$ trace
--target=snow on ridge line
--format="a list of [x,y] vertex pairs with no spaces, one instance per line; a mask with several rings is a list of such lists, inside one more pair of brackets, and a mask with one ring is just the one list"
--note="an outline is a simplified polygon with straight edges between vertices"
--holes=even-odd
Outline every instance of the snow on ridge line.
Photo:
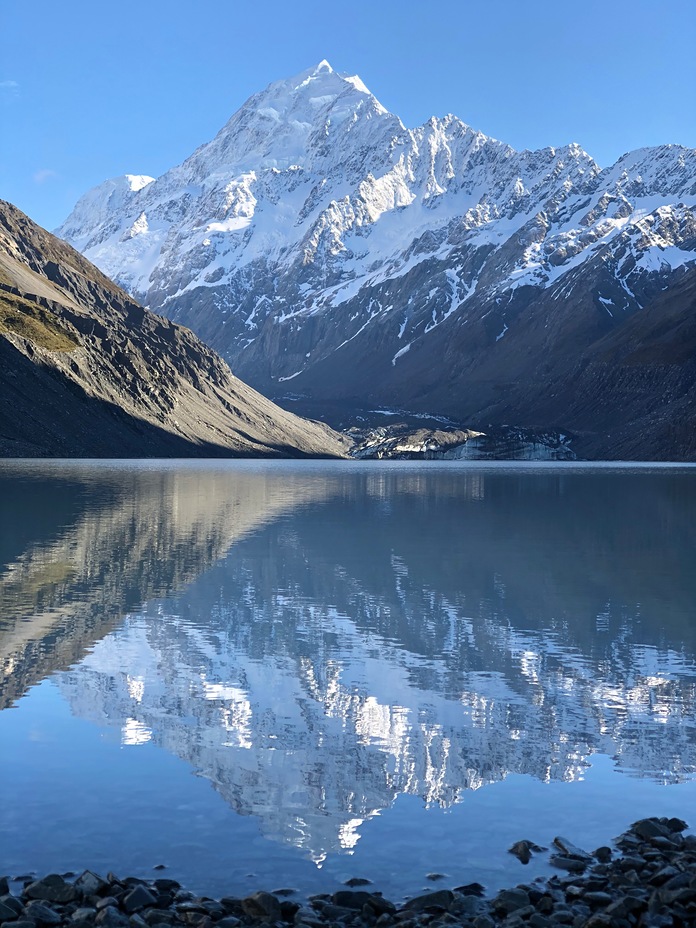
[[[326,60],[291,79],[275,82],[246,102],[212,140],[155,181],[146,175],[122,175],[85,194],[59,232],[147,304],[177,314],[183,304],[194,329],[198,289],[219,291],[201,298],[225,316],[226,337],[247,345],[250,327],[260,332],[267,318],[298,330],[311,316],[335,310],[351,318],[330,347],[335,352],[359,335],[374,317],[373,293],[398,278],[427,279],[415,305],[388,289],[380,315],[398,310],[400,322],[393,326],[394,349],[433,330],[452,315],[465,324],[472,299],[485,301],[527,285],[548,289],[587,260],[625,246],[633,250],[636,268],[651,274],[677,268],[693,259],[673,229],[691,220],[674,206],[677,197],[687,211],[696,203],[688,185],[696,172],[696,152],[668,145],[626,154],[611,168],[602,170],[577,143],[521,153],[468,127],[457,118],[433,119],[412,131],[378,104],[358,76],[341,76]],[[418,311],[425,313],[417,332],[408,321]],[[287,380],[300,374],[281,366],[277,373]],[[215,345],[228,356],[235,348],[229,343]],[[391,365],[408,350],[402,346]],[[625,233],[637,239],[626,245]]]

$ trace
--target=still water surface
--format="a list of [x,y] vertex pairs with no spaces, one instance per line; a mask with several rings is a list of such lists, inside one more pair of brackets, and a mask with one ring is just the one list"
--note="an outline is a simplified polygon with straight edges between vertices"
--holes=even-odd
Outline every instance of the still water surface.
[[525,868],[505,850],[522,837],[546,845],[559,833],[592,849],[644,814],[677,814],[696,822],[696,469],[560,465],[281,463],[4,463],[0,474],[0,874],[90,868],[148,877],[157,863],[196,891],[219,895],[288,886],[303,891],[331,890],[350,876],[368,876],[392,898],[421,889],[430,871],[446,874],[442,886],[478,880],[491,889],[550,871],[545,854]]

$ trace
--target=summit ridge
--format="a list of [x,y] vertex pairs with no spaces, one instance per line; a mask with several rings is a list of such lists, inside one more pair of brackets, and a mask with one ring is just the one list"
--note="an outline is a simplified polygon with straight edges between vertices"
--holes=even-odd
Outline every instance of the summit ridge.
[[674,285],[685,287],[696,266],[696,152],[672,143],[628,152],[604,169],[578,143],[520,152],[449,115],[410,129],[383,106],[358,77],[341,75],[323,61],[292,78],[275,82],[246,101],[212,139],[179,165],[141,186],[115,179],[86,194],[57,232],[148,307],[194,329],[256,387],[282,401],[306,403],[315,411],[393,406],[475,422],[504,422],[594,430],[593,422],[546,400],[568,389],[567,376],[577,378],[598,343],[624,327]]

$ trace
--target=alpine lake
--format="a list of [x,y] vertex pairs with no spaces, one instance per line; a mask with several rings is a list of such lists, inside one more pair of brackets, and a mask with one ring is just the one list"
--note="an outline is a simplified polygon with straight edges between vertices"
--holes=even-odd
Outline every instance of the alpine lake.
[[524,838],[547,848],[558,833],[591,852],[646,815],[676,815],[696,827],[696,467],[652,465],[298,462],[5,462],[0,469],[0,873],[14,876],[87,869],[153,879],[156,866],[194,891],[216,896],[290,887],[299,893],[332,892],[350,878],[364,877],[393,900],[432,887],[479,881],[489,891],[552,872],[548,852],[536,853],[526,868],[507,848]]

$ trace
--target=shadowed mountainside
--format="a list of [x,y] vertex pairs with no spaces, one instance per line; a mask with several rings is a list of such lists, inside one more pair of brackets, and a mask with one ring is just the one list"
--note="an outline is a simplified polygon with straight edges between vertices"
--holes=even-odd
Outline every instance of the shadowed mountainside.
[[287,413],[234,377],[225,363],[188,330],[143,309],[72,248],[37,226],[16,208],[0,200],[0,456],[109,457],[342,456],[343,440],[327,427]]

